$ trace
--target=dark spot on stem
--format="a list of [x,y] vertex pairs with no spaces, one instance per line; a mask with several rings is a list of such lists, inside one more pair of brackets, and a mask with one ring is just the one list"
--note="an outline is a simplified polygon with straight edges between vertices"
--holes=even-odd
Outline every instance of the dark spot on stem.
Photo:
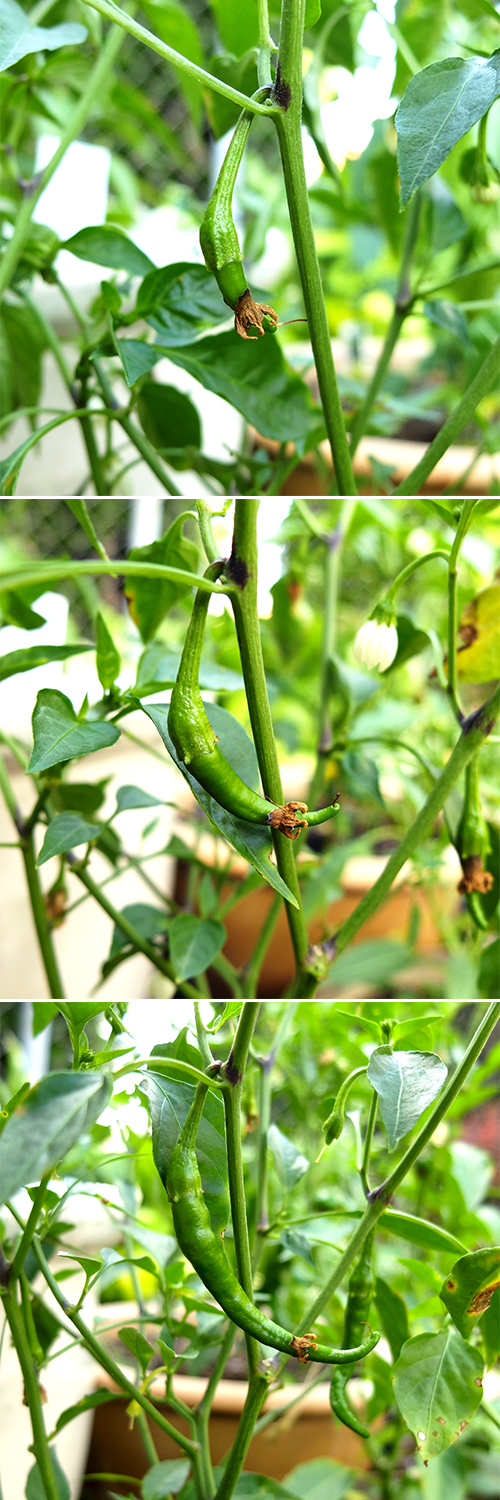
[[224,1069],[224,1075],[227,1082],[234,1087],[240,1082],[243,1076],[242,1072],[234,1065],[233,1052],[231,1050]]
[[248,580],[248,568],[244,559],[237,556],[233,548],[228,565],[228,571],[231,578],[241,589],[245,588]]
[[276,75],[273,93],[273,99],[286,113],[291,101],[291,86],[282,79],[281,74],[280,61],[278,60]]

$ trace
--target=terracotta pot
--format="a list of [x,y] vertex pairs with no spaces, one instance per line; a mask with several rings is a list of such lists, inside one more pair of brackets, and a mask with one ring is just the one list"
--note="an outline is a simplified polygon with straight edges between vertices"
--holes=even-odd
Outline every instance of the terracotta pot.
[[[444,866],[439,886],[433,886],[432,907],[425,887],[411,885],[407,879],[409,868],[404,866],[393,885],[391,893],[354,938],[354,943],[390,936],[403,942],[407,933],[412,907],[417,906],[420,916],[417,950],[421,953],[430,953],[440,948],[441,939],[433,912],[451,913],[457,901],[456,888],[460,875],[458,862],[450,848],[450,858]],[[356,856],[347,861],[341,879],[342,896],[329,904],[325,914],[308,925],[312,944],[335,931],[358,904],[363,895],[373,886],[386,863],[386,856]],[[228,933],[223,952],[237,966],[244,964],[252,953],[273,897],[272,888],[265,886],[245,896],[223,919]],[[282,907],[261,971],[258,998],[279,998],[292,980],[295,970],[292,945],[285,911]],[[236,855],[228,867],[228,882],[222,887],[221,902],[249,869],[245,861]],[[178,861],[173,895],[182,905],[187,891],[188,863]],[[200,854],[207,863],[217,864],[217,841],[206,833],[198,847]],[[226,993],[217,976],[212,975],[214,997],[226,998]],[[186,843],[189,838],[189,829],[184,828],[182,835]]]
[[[369,1459],[362,1442],[354,1432],[334,1422],[329,1402],[329,1386],[325,1383],[308,1392],[292,1411],[252,1439],[243,1468],[276,1479],[283,1479],[296,1464],[318,1457],[331,1457],[341,1464],[359,1469],[369,1469]],[[141,1477],[147,1469],[147,1463],[139,1434],[136,1429],[131,1430],[126,1411],[128,1398],[124,1398],[96,1409],[87,1473],[121,1473]],[[246,1382],[221,1380],[215,1395],[209,1431],[211,1457],[214,1464],[221,1462],[233,1442],[247,1391]],[[199,1378],[176,1376],[173,1381],[173,1393],[191,1407],[197,1405],[206,1389],[206,1380]],[[187,1423],[161,1401],[166,1383],[163,1376],[151,1385],[150,1394],[174,1426],[187,1435]],[[173,1439],[153,1425],[155,1443],[161,1460],[179,1457],[180,1452]],[[284,1407],[291,1398],[291,1387],[269,1394],[263,1412]],[[103,1370],[96,1373],[96,1385],[108,1389],[117,1389]]]
[[[473,446],[452,445],[435,466],[419,493],[438,496],[453,486],[460,495],[488,495],[492,485],[500,479],[500,454],[485,455],[475,458],[476,450]],[[361,492],[370,495],[374,493],[371,459],[388,466],[392,473],[393,483],[400,484],[411,472],[427,451],[428,443],[397,438],[370,435],[362,438],[357,449],[353,466],[355,475],[361,482]],[[326,495],[329,486],[317,471],[313,454],[306,454],[283,485],[281,493],[300,496],[311,495]],[[264,438],[251,430],[255,446],[263,447],[274,456],[279,452],[279,445],[276,441]],[[332,468],[330,444],[325,441],[318,446],[328,468]],[[286,451],[292,455],[295,446],[289,443]]]

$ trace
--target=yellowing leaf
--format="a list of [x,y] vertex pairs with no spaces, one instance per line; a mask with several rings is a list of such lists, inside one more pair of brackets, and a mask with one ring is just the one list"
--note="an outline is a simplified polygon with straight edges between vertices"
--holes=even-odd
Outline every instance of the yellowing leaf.
[[457,662],[457,673],[460,681],[479,683],[490,681],[500,676],[500,582],[494,582],[473,598],[466,606],[461,617],[459,629],[462,644],[458,647]]

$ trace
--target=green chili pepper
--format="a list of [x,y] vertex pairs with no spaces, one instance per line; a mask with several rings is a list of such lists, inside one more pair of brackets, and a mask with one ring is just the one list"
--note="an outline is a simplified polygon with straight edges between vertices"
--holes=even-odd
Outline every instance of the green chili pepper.
[[[209,598],[208,591],[197,591],[176,682],[172,691],[168,720],[168,729],[177,754],[200,784],[223,807],[235,816],[252,823],[267,824],[293,839],[298,836],[301,827],[316,824],[332,817],[338,810],[337,803],[309,814],[305,803],[290,802],[281,807],[274,805],[247,786],[218,749],[217,737],[207,718],[199,688],[199,670]],[[214,579],[220,576],[224,563],[219,560],[207,568],[205,576]]]
[[332,1112],[323,1124],[322,1128],[325,1135],[325,1145],[329,1145],[335,1140],[339,1138],[343,1130],[345,1122],[345,1113],[348,1095],[355,1081],[362,1075],[366,1074],[366,1066],[354,1070],[343,1083],[335,1100]]
[[[344,1320],[343,1343],[344,1347],[349,1347],[352,1340],[358,1337],[361,1324],[367,1320],[374,1289],[372,1262],[372,1255],[374,1230],[367,1236],[360,1258],[355,1267],[350,1278]],[[344,1364],[333,1372],[330,1391],[330,1403],[333,1411],[342,1423],[366,1439],[370,1435],[369,1430],[360,1423],[347,1403],[345,1388],[354,1371],[356,1359],[350,1364]]]
[[493,876],[484,866],[490,850],[489,832],[482,811],[479,787],[479,758],[477,753],[469,763],[465,772],[465,794],[462,814],[457,833],[457,846],[463,870],[463,875],[458,887],[459,891],[465,893],[468,909],[476,925],[484,931],[488,926],[488,918],[483,909],[481,897],[489,891],[493,884]]
[[200,243],[206,265],[213,273],[226,303],[234,310],[236,331],[244,338],[249,338],[248,328],[255,328],[257,337],[268,331],[275,331],[279,317],[269,305],[255,303],[247,285],[238,238],[232,215],[232,197],[238,172],[254,116],[251,111],[243,110],[237,123],[200,228]]
[[237,1279],[229,1262],[221,1239],[214,1234],[204,1197],[195,1148],[197,1130],[207,1088],[200,1084],[178,1141],[171,1156],[166,1176],[166,1189],[171,1203],[174,1227],[180,1249],[194,1268],[204,1285],[232,1322],[260,1343],[293,1355],[301,1362],[313,1361],[334,1364],[354,1361],[371,1351],[378,1343],[380,1335],[374,1332],[357,1350],[333,1349],[317,1343],[315,1335],[295,1336],[267,1318],[249,1299]]

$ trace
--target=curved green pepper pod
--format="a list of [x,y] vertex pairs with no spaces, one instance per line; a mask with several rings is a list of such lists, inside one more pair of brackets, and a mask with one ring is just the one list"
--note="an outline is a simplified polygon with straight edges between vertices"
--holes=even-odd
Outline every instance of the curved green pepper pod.
[[457,846],[462,866],[463,874],[457,890],[465,894],[469,911],[476,925],[484,931],[488,926],[488,918],[483,909],[481,897],[489,891],[493,884],[493,876],[484,866],[490,850],[489,832],[481,807],[479,784],[479,757],[477,753],[469,763],[465,772],[465,791],[463,809],[457,833]]
[[[247,285],[238,238],[232,215],[232,199],[237,176],[254,116],[250,110],[243,110],[238,120],[200,228],[199,238],[206,265],[213,273],[226,304],[234,310],[236,331],[244,338],[259,337],[266,331],[274,331],[278,323],[278,316],[270,306],[255,302]],[[248,328],[257,330],[255,335],[249,333]]]
[[[374,1233],[373,1229],[366,1239],[359,1259],[350,1277],[344,1320],[343,1343],[345,1347],[349,1347],[353,1339],[359,1336],[359,1330],[363,1323],[367,1321],[374,1290],[372,1258]],[[356,1360],[349,1364],[344,1364],[333,1371],[330,1390],[330,1403],[333,1411],[342,1423],[363,1437],[368,1439],[370,1431],[359,1421],[348,1404],[346,1394],[346,1385],[354,1372]]]

